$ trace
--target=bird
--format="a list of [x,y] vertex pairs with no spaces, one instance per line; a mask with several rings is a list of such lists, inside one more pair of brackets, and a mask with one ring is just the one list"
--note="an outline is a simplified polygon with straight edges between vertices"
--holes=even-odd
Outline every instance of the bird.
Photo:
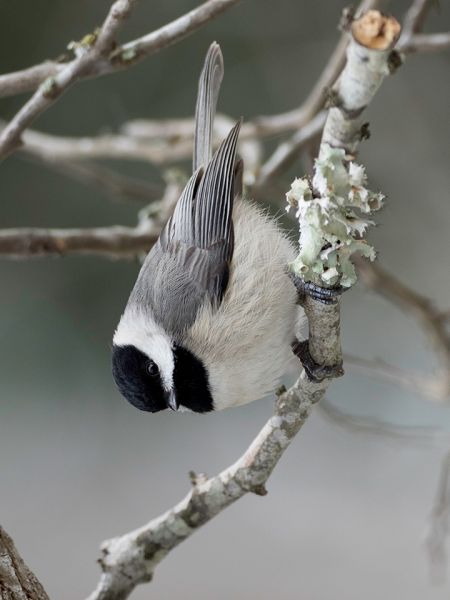
[[243,162],[236,156],[241,119],[233,126],[214,154],[212,150],[213,123],[224,67],[220,46],[215,41],[208,49],[199,81],[195,118],[193,173],[180,196],[172,215],[145,259],[113,337],[112,356],[112,374],[119,391],[135,408],[153,413],[167,409],[205,413],[245,404],[263,397],[274,390],[299,354],[312,378],[314,365],[307,353],[307,345],[298,342],[298,337],[305,326],[305,314],[299,302],[305,291],[325,303],[334,301],[328,290],[311,286],[307,288],[289,273],[287,266],[296,256],[295,246],[273,217],[254,203],[243,197],[242,184]]

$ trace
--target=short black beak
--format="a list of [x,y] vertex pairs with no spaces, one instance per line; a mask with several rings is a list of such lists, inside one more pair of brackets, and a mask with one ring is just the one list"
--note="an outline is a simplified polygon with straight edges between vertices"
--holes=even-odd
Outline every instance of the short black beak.
[[166,393],[166,401],[168,408],[169,408],[174,411],[177,411],[179,407],[175,392],[174,390],[170,390],[170,391]]

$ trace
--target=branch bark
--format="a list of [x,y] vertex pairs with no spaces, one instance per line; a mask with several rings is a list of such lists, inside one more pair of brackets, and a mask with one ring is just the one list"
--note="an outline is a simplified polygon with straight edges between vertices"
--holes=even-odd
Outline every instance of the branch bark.
[[50,600],[41,584],[22,559],[17,550],[12,539],[0,525],[0,600]]

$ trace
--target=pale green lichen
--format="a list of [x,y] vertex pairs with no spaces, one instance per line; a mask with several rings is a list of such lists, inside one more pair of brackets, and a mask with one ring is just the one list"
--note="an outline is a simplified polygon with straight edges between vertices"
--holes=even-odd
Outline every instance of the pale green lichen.
[[77,41],[71,41],[66,47],[73,52],[77,58],[86,53],[96,42],[100,33],[100,28],[96,28],[93,32],[86,34],[81,40]]
[[138,53],[137,52],[137,48],[133,47],[129,47],[131,48],[126,48],[121,52],[120,56],[122,61],[124,62],[128,62],[133,61],[136,57]]
[[48,76],[42,83],[40,87],[42,94],[47,97],[51,97],[57,91],[58,87],[56,80],[54,76]]
[[345,287],[349,287],[356,282],[356,273],[351,260],[351,255],[357,252],[373,260],[376,253],[363,237],[368,227],[374,223],[365,217],[382,207],[383,195],[369,190],[366,186],[367,180],[364,167],[346,159],[345,151],[325,144],[315,164],[314,176],[312,182],[306,179],[296,179],[287,194],[288,210],[294,206],[301,230],[299,255],[291,265],[292,270],[305,280],[327,285],[339,284]]

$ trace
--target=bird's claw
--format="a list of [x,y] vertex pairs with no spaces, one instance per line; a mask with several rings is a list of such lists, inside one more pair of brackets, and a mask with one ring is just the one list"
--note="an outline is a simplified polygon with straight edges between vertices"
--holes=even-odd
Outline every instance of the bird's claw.
[[342,362],[335,365],[321,365],[315,362],[310,353],[309,348],[309,340],[300,341],[296,340],[292,345],[292,349],[294,353],[300,360],[307,376],[310,381],[317,383],[319,383],[326,379],[341,377],[344,373]]
[[306,295],[310,296],[313,299],[327,305],[337,304],[339,296],[347,289],[340,285],[330,288],[322,287],[312,282],[308,281],[305,282],[302,278],[290,271],[289,275],[297,290],[298,294],[298,300],[299,304],[303,303]]

